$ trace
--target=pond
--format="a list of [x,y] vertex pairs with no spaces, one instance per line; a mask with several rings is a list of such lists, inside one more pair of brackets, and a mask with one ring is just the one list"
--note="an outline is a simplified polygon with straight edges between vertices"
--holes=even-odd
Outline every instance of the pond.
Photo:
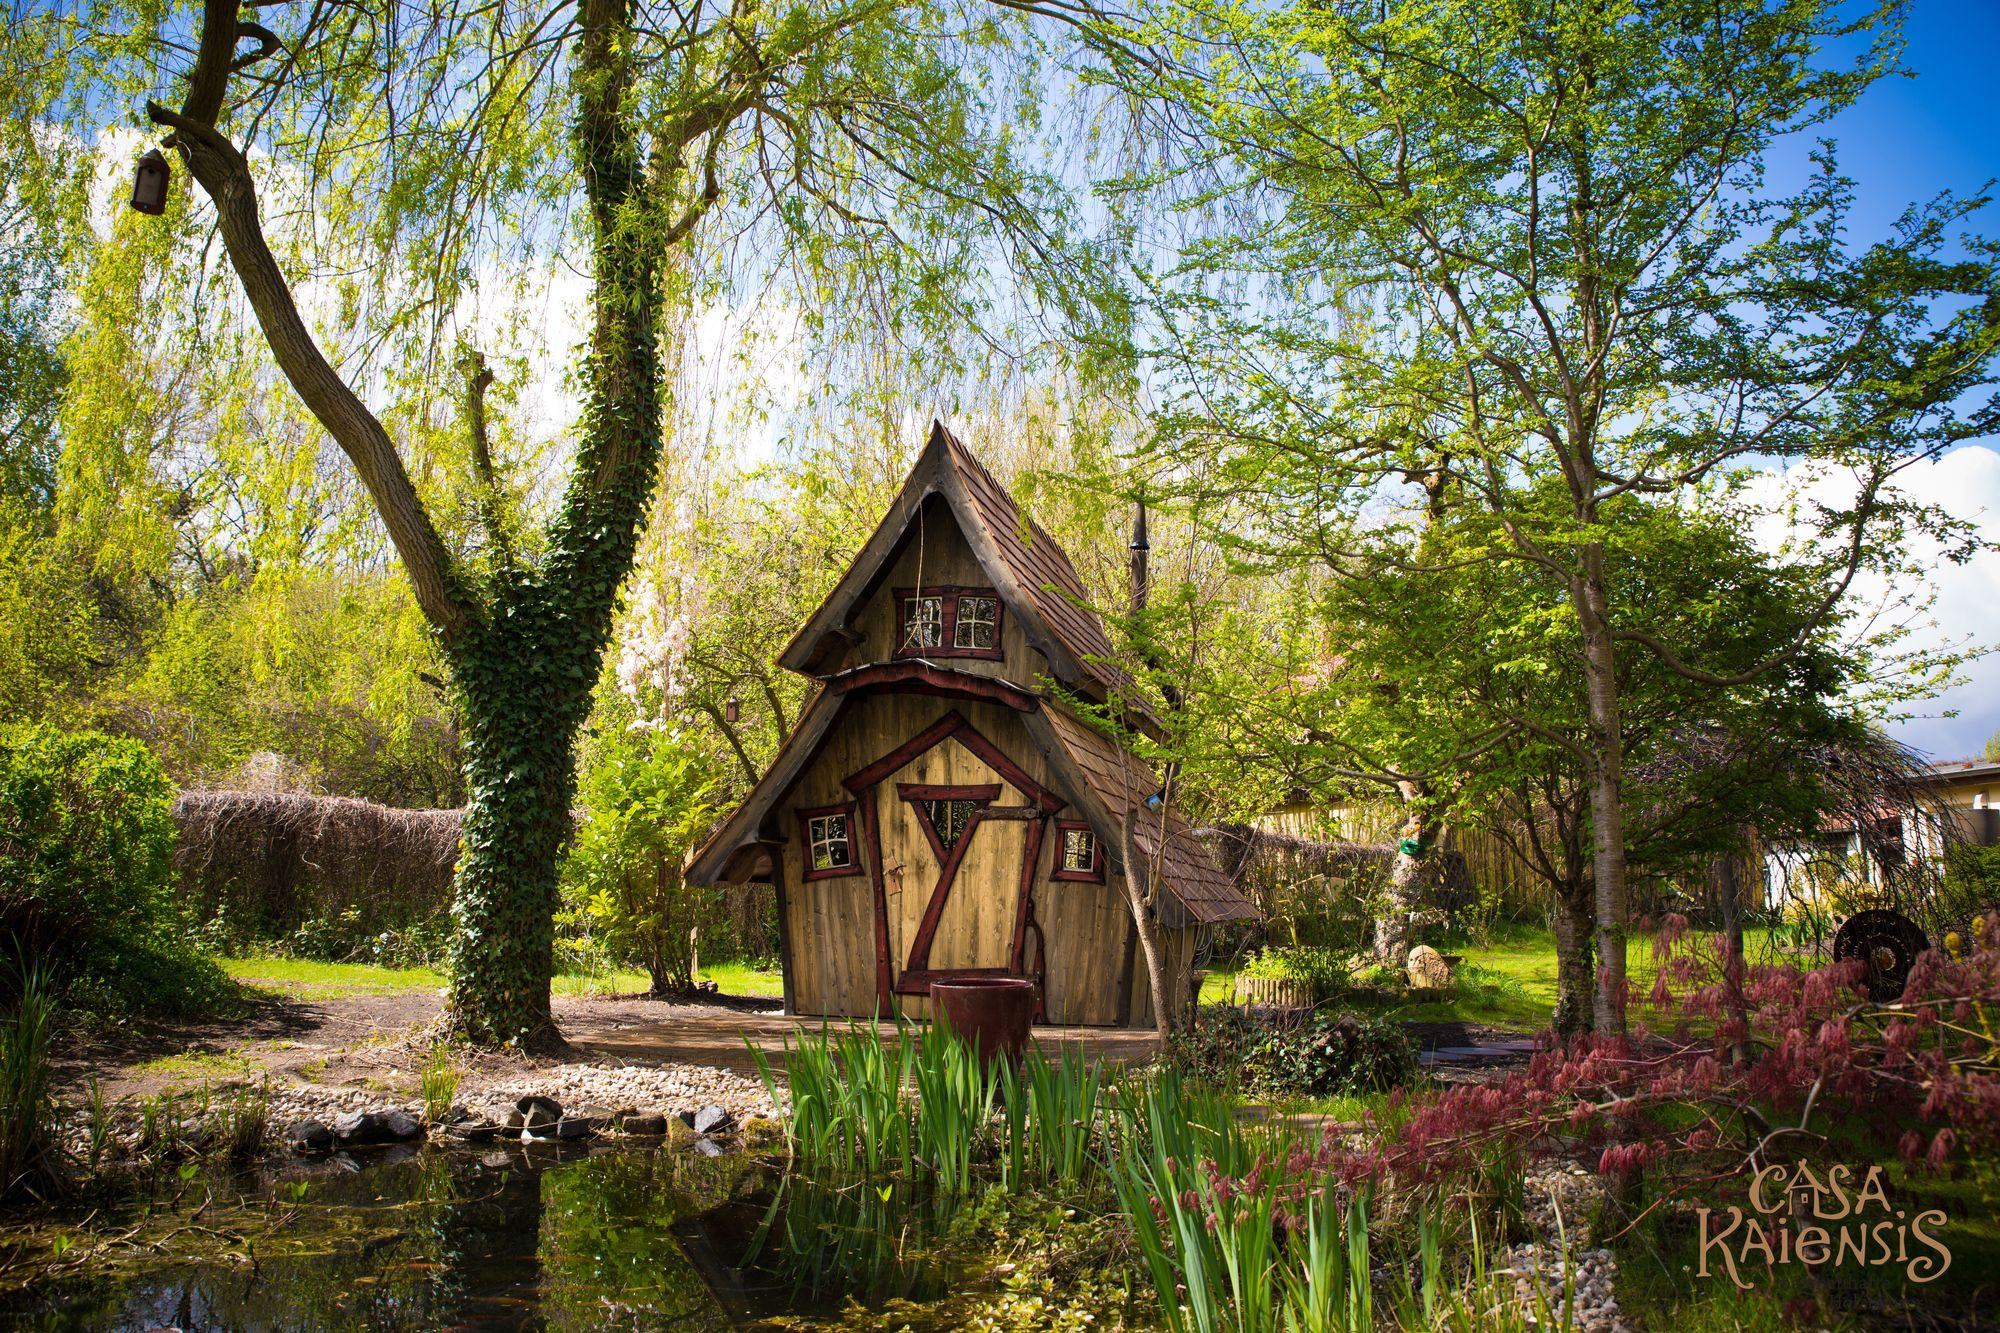
[[0,1300],[0,1328],[98,1330],[605,1328],[699,1330],[754,1327],[771,1318],[837,1312],[852,1299],[872,1307],[891,1299],[923,1302],[945,1294],[956,1275],[934,1245],[949,1221],[948,1204],[877,1183],[789,1179],[771,1162],[741,1153],[712,1158],[662,1147],[534,1145],[492,1150],[397,1150],[344,1162],[168,1179],[96,1215],[60,1274]]

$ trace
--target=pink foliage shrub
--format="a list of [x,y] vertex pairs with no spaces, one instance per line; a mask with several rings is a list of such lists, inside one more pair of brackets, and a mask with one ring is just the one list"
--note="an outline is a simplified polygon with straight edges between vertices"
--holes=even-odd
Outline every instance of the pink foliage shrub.
[[[1656,935],[1658,977],[1647,999],[1652,1011],[1679,1015],[1672,1035],[1636,1029],[1629,1039],[1583,1038],[1539,1050],[1526,1070],[1495,1084],[1463,1086],[1419,1097],[1358,1136],[1329,1135],[1315,1153],[1298,1155],[1294,1171],[1332,1172],[1350,1186],[1390,1178],[1409,1185],[1461,1180],[1490,1163],[1557,1150],[1596,1149],[1600,1173],[1624,1176],[1647,1168],[1667,1191],[1734,1174],[1748,1157],[1798,1155],[1837,1130],[1843,1144],[1891,1145],[1911,1168],[1944,1170],[2000,1144],[2000,915],[1988,912],[1956,958],[1937,948],[1920,955],[1900,1003],[1877,1004],[1858,987],[1864,965],[1852,961],[1805,971],[1793,966],[1747,966],[1719,944],[1687,934],[1685,919],[1667,918]],[[1706,1038],[1690,1031],[1697,1017],[1713,1023]]]

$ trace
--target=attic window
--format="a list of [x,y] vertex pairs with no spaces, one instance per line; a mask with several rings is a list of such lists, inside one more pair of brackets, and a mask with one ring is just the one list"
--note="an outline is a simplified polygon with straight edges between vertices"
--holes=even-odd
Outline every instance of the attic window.
[[966,595],[958,599],[954,624],[953,647],[963,649],[993,649],[997,643],[998,602],[996,598]]
[[1050,877],[1056,880],[1101,883],[1104,879],[1104,866],[1102,848],[1093,829],[1086,821],[1066,820],[1056,822],[1056,858]]
[[991,588],[937,586],[896,589],[901,630],[897,656],[996,658],[1001,658],[1002,603]]
[[854,809],[852,803],[799,811],[804,857],[804,879],[808,881],[862,873],[853,847]]

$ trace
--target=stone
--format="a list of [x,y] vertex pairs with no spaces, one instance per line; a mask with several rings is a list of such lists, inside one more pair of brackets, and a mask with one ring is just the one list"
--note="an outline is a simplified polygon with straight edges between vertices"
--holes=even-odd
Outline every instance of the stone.
[[676,1118],[685,1126],[690,1129],[694,1128],[696,1112],[692,1110],[683,1110],[676,1113]]
[[493,1141],[501,1131],[499,1125],[474,1120],[463,1120],[445,1126],[445,1135],[458,1143],[480,1143]]
[[335,1134],[319,1119],[304,1119],[291,1124],[282,1135],[283,1142],[294,1151],[308,1153],[320,1153],[329,1151],[335,1146]]
[[398,1108],[393,1108],[380,1114],[380,1120],[386,1134],[396,1140],[408,1140],[422,1136],[425,1132],[422,1122],[405,1110]]
[[735,1120],[731,1113],[720,1105],[711,1103],[703,1106],[696,1111],[690,1124],[697,1132],[707,1135],[721,1135],[731,1133],[735,1128]]
[[635,1111],[628,1113],[621,1117],[618,1123],[622,1132],[628,1135],[653,1137],[664,1136],[667,1128],[667,1116],[658,1113],[644,1114]]
[[712,1139],[707,1137],[702,1137],[695,1140],[693,1145],[696,1152],[703,1156],[712,1158],[723,1156],[724,1149]]
[[392,1137],[382,1115],[371,1111],[350,1111],[337,1116],[332,1126],[332,1132],[342,1145],[348,1147],[377,1145],[391,1141]]
[[593,1122],[589,1117],[573,1116],[564,1118],[558,1122],[555,1128],[555,1138],[566,1141],[573,1141],[588,1137],[593,1132],[594,1126]]
[[1438,951],[1427,945],[1420,945],[1410,951],[1407,960],[1407,974],[1411,989],[1432,991],[1445,989],[1450,985],[1451,968]]
[[509,1128],[518,1129],[530,1137],[553,1137],[563,1117],[562,1106],[552,1098],[536,1095],[528,1095],[519,1098],[509,1121]]

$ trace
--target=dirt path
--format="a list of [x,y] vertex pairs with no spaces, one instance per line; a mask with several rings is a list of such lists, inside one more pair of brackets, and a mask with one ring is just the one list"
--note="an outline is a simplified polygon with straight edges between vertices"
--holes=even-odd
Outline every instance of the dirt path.
[[[442,1006],[436,991],[292,984],[257,983],[252,1010],[240,1018],[186,1025],[123,1025],[73,1043],[58,1062],[58,1092],[64,1101],[79,1101],[93,1075],[109,1101],[193,1088],[257,1082],[359,1088],[407,1096],[418,1091],[420,1068]],[[719,996],[714,1002],[667,1001],[640,995],[555,997],[554,1014],[570,1049],[561,1059],[615,1065],[697,1065],[753,1073],[752,1044],[779,1065],[786,1041],[818,1026],[819,1020],[784,1017],[776,1000]],[[1104,1058],[1126,1063],[1150,1058],[1156,1044],[1150,1032],[1124,1030],[1036,1028],[1036,1040],[1048,1051],[1072,1043]],[[469,1076],[485,1084],[556,1064],[556,1059],[482,1052],[460,1058]]]

